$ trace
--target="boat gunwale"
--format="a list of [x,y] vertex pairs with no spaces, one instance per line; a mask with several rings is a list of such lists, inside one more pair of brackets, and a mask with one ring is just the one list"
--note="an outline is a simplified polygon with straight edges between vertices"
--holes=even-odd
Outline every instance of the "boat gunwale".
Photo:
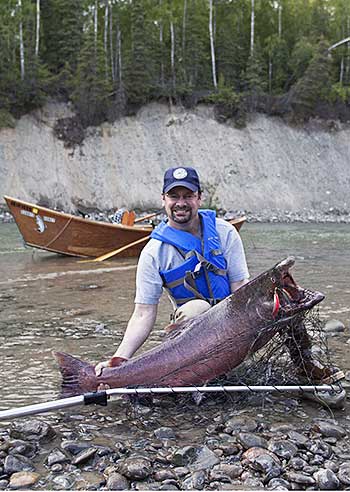
[[115,224],[103,221],[88,219],[64,212],[57,211],[46,207],[21,200],[5,195],[4,194],[4,198],[9,208],[7,201],[10,200],[23,205],[42,210],[55,215],[61,216],[65,218],[84,223],[88,222],[88,223],[105,227],[118,228],[116,229],[131,231],[145,232],[149,233],[153,230],[152,226],[137,226],[139,225],[129,226],[121,224]]

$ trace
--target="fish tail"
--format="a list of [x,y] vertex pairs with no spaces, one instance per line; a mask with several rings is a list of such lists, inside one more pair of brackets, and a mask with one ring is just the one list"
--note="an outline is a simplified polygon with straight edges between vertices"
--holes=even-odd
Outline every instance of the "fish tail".
[[84,374],[84,381],[88,375],[89,376],[94,377],[94,369],[92,365],[68,354],[63,352],[53,352],[58,362],[60,371],[62,375],[61,398],[64,398],[82,394],[87,391],[82,376]]

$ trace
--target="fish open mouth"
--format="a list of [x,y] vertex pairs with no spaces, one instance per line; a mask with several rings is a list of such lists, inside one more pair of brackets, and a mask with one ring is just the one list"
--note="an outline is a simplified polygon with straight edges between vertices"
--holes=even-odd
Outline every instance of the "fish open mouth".
[[311,308],[322,301],[326,297],[321,292],[305,289],[299,286],[295,281],[289,270],[293,266],[295,261],[293,257],[290,257],[280,263],[275,268],[279,274],[279,280],[273,279],[276,284],[274,296],[274,316],[282,313],[289,314],[296,310],[307,310]]

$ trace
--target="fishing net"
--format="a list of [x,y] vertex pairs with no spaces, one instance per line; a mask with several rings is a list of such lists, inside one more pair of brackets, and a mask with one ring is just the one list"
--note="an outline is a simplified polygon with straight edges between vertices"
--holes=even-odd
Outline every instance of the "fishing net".
[[[293,318],[288,325],[278,330],[273,336],[270,341],[256,352],[252,351],[238,367],[221,377],[211,381],[206,385],[219,387],[236,386],[242,387],[245,391],[225,391],[206,393],[200,392],[195,385],[192,393],[184,395],[177,394],[172,396],[180,405],[189,405],[217,403],[228,400],[236,406],[242,404],[262,404],[270,395],[272,391],[260,392],[251,387],[262,386],[276,387],[281,386],[315,386],[321,384],[331,384],[331,391],[335,394],[342,392],[342,386],[338,383],[332,383],[332,377],[327,381],[322,381],[322,376],[332,375],[337,370],[331,360],[327,341],[318,309],[315,308]],[[263,337],[269,330],[276,331],[276,321],[264,328],[265,332],[260,332],[259,337]],[[149,396],[131,399],[150,404],[153,400]],[[302,396],[303,391],[290,393],[295,397]],[[286,393],[276,388],[276,393]],[[220,353],[217,354],[210,357],[220,357]]]

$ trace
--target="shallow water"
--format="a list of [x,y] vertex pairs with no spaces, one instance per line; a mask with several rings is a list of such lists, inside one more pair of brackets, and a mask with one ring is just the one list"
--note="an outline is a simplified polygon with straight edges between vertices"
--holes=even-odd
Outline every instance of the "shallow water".
[[[65,257],[24,248],[15,224],[0,224],[0,342],[1,346],[0,409],[41,402],[56,398],[59,390],[60,376],[56,363],[52,355],[52,350],[61,350],[95,362],[110,356],[121,337],[133,308],[134,285],[136,260],[117,260],[100,263],[83,263],[75,258]],[[241,231],[246,250],[251,275],[255,276],[288,255],[296,256],[295,277],[302,286],[325,292],[326,298],[319,309],[323,319],[338,319],[346,325],[346,332],[330,341],[333,358],[346,370],[350,370],[350,363],[347,358],[350,318],[350,288],[348,278],[350,267],[350,229],[349,225],[271,224],[245,224]],[[170,308],[169,301],[165,297],[161,302],[156,326],[145,348],[149,348],[159,343],[163,336],[162,327],[168,323]]]

